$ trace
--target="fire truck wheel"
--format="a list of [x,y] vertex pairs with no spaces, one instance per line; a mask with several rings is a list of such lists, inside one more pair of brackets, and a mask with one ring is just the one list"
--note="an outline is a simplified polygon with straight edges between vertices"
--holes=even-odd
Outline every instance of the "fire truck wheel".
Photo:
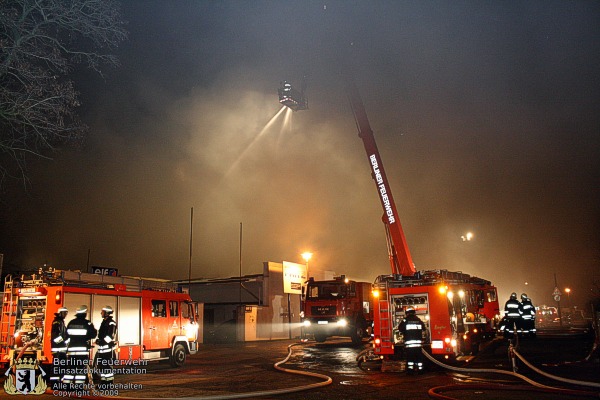
[[184,365],[186,358],[186,352],[184,346],[180,344],[176,344],[174,348],[171,357],[171,365],[174,367],[181,367]]
[[480,343],[476,342],[472,342],[471,347],[471,355],[476,356],[474,355],[478,355],[480,347]]
[[366,331],[364,325],[365,327],[365,325],[364,321],[358,320],[355,325],[352,329],[351,338],[352,342],[354,345],[358,345],[362,343],[362,340]]

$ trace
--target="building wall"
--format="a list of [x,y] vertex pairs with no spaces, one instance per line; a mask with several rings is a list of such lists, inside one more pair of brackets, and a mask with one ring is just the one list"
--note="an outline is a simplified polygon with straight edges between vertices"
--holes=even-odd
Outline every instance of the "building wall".
[[[226,338],[236,341],[286,339],[300,337],[300,295],[284,293],[283,278],[283,263],[265,262],[263,266],[263,274],[242,277],[243,286],[248,290],[242,289],[240,303],[240,278],[234,278],[206,281],[192,281],[190,291],[192,299],[204,304],[204,335],[205,343]],[[187,282],[179,284],[187,286]]]
[[264,262],[264,273],[267,284],[264,291],[267,295],[267,303],[271,310],[268,309],[266,318],[271,317],[271,326],[270,339],[279,339],[300,337],[300,295],[284,293],[283,272],[283,263]]
[[196,301],[208,304],[258,304],[263,295],[263,276],[256,277],[252,276],[250,281],[246,280],[243,283],[243,287],[240,287],[239,278],[229,278],[229,280],[224,280],[213,282],[200,282],[196,283],[192,282],[190,296]]

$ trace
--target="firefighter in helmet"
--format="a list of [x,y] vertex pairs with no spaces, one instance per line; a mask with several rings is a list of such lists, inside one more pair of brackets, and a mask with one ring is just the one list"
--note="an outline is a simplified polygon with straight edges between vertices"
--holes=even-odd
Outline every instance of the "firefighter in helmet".
[[67,350],[67,366],[70,372],[64,375],[63,380],[66,383],[83,384],[88,383],[88,377],[90,358],[91,341],[96,337],[97,331],[92,322],[87,319],[88,306],[82,305],[77,309],[75,318],[68,323],[67,330],[70,340]]
[[[52,365],[64,365],[64,361],[67,357],[67,348],[70,341],[69,337],[67,333],[67,329],[64,321],[68,313],[68,309],[64,307],[60,307],[54,315],[55,316],[51,326],[51,351],[53,358],[60,360],[57,364]],[[61,375],[58,367],[52,367],[52,371],[49,375],[50,384],[52,385],[61,381]]]
[[406,316],[400,323],[398,327],[398,331],[403,334],[404,339],[405,351],[407,362],[407,373],[412,374],[416,371],[421,374],[423,370],[422,348],[423,344],[423,334],[425,331],[425,325],[416,314],[415,309],[410,305],[406,310]]
[[97,350],[94,364],[100,377],[100,384],[102,388],[107,389],[113,384],[114,376],[113,362],[115,358],[115,353],[117,330],[117,325],[113,318],[113,310],[111,306],[104,306],[101,311],[101,315],[103,319],[98,332],[98,337],[96,340]]
[[522,307],[521,303],[517,300],[517,295],[514,291],[510,296],[509,300],[505,304],[504,312],[505,310],[506,323],[504,333],[504,337],[509,339],[514,338],[516,334],[520,336],[522,329]]
[[523,335],[528,337],[535,338],[536,336],[535,319],[536,313],[535,308],[530,298],[525,293],[521,293],[521,300],[522,316],[523,320],[522,327]]

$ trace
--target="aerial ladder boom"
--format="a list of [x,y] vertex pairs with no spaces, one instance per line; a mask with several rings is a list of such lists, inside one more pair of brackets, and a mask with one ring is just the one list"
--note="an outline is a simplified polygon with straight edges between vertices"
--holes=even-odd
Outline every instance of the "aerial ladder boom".
[[372,176],[377,188],[378,195],[384,212],[382,219],[385,226],[388,245],[388,252],[393,275],[413,276],[416,272],[403,230],[400,222],[391,190],[369,121],[362,100],[355,84],[351,78],[346,78],[346,88],[349,101],[356,122],[359,135],[363,142],[371,168]]

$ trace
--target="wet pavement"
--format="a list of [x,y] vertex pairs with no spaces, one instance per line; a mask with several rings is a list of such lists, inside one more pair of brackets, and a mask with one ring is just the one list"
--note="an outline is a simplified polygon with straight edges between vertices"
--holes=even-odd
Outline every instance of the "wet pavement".
[[[320,343],[310,342],[300,345],[291,340],[223,344],[203,344],[198,354],[188,358],[184,368],[172,369],[166,364],[148,364],[143,371],[118,375],[115,382],[121,386],[117,392],[104,393],[133,398],[178,398],[185,397],[222,399],[231,398],[248,398],[297,400],[326,399],[427,399],[429,390],[436,387],[448,387],[442,391],[447,397],[461,399],[560,399],[581,398],[555,392],[541,393],[532,386],[507,375],[452,373],[429,363],[425,375],[407,376],[400,363],[393,365],[384,372],[379,369],[358,368],[356,358],[362,348],[353,347],[348,340],[338,339]],[[541,335],[537,340],[521,341],[517,351],[534,365],[549,373],[576,380],[600,382],[600,364],[596,362],[586,363],[580,362],[591,350],[594,337],[575,333]],[[510,371],[512,366],[506,341],[496,340],[477,357],[459,366],[479,369],[492,368]],[[518,360],[518,372],[543,384],[595,393],[595,399],[600,396],[600,389],[570,385],[548,379],[533,372]],[[298,375],[279,371],[273,365],[285,359],[290,345],[294,345],[288,361],[280,367],[288,369],[331,377],[332,383],[324,386],[326,377]],[[2,392],[1,398],[16,398]],[[69,393],[54,393],[59,396]]]

